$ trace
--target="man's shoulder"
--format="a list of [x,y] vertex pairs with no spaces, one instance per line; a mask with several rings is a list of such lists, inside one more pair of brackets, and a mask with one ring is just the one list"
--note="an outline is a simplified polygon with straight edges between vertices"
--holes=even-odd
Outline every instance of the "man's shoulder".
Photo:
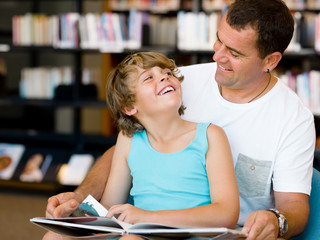
[[297,113],[304,113],[299,115],[306,117],[304,118],[312,118],[313,120],[313,115],[312,111],[311,111],[297,94],[285,84],[279,80],[278,81],[277,86],[278,88],[281,92],[281,94],[277,94],[278,97],[283,98],[279,100],[278,99],[277,104],[282,103],[283,106],[286,110],[286,112]]

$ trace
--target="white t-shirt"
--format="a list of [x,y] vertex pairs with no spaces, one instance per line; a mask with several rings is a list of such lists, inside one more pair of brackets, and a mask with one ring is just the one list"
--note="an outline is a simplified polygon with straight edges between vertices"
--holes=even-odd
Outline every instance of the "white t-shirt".
[[231,103],[222,98],[215,80],[216,63],[205,63],[180,68],[181,74],[185,76],[182,83],[183,97],[183,103],[187,108],[183,117],[184,119],[197,122],[210,122],[223,128],[227,135],[230,143],[236,172],[240,196],[240,215],[238,224],[243,225],[250,212],[274,207],[274,200],[273,191],[282,192],[296,192],[310,194],[314,151],[315,145],[315,132],[313,115],[300,100],[297,95],[280,81],[267,93],[262,97],[250,103],[241,104]]

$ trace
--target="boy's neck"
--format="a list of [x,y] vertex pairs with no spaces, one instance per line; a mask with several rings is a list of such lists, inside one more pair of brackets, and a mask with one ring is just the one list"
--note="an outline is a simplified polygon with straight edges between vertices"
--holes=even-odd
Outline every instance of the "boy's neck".
[[169,122],[161,121],[160,119],[157,121],[149,124],[149,125],[146,129],[147,134],[150,145],[156,150],[163,153],[171,153],[179,151],[183,149],[188,146],[190,142],[194,139],[196,131],[197,124],[192,122],[186,121],[180,118]]

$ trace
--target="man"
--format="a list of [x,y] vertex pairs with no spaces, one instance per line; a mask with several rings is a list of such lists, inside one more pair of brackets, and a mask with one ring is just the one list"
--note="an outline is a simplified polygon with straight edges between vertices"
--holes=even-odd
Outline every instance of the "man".
[[[225,131],[230,142],[235,166],[240,196],[240,215],[238,223],[249,235],[247,239],[275,239],[279,237],[287,239],[302,232],[307,224],[309,212],[308,197],[311,188],[312,168],[315,139],[315,133],[312,113],[302,104],[299,98],[270,73],[278,64],[292,37],[294,23],[290,11],[281,0],[236,0],[222,19],[217,34],[217,40],[214,45],[214,63],[202,64],[181,68],[181,72],[185,79],[183,83],[183,100],[186,107],[184,118],[191,121],[204,122],[210,121],[222,127]],[[47,209],[47,216],[55,217],[69,215],[89,193],[100,199],[108,177],[113,149],[109,149],[95,165],[82,185],[74,193],[64,193],[50,198]]]

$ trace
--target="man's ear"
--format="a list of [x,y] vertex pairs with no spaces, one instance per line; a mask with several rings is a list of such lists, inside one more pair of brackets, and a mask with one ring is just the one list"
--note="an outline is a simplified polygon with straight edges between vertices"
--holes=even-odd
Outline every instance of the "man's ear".
[[123,110],[123,111],[126,115],[131,116],[135,115],[137,113],[137,109],[134,107],[125,107]]
[[275,52],[270,54],[265,58],[264,62],[265,66],[265,72],[266,72],[268,68],[271,72],[274,68],[276,68],[282,57],[282,54],[279,52]]

